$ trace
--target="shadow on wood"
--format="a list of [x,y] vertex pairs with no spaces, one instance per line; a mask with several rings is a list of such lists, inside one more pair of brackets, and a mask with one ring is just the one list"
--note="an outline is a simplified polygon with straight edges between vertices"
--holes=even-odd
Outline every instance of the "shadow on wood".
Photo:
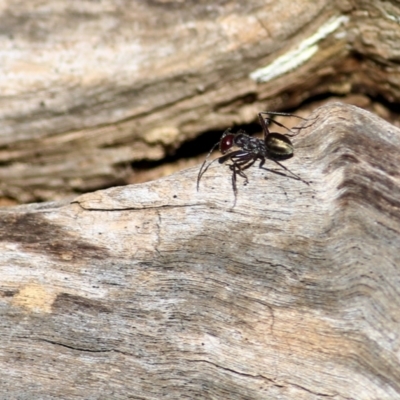
[[244,187],[240,180],[237,204],[234,209],[229,167],[214,164],[201,181],[200,192],[196,192],[197,167],[157,181],[86,194],[69,203],[34,204],[1,211],[1,363],[0,386],[6,398],[141,398],[318,399],[323,396],[364,399],[400,399],[399,328],[400,288],[400,176],[399,172],[400,130],[354,106],[333,103],[316,110],[294,141],[296,155],[284,164],[305,179],[312,181],[311,185],[253,167],[248,170],[249,184]]

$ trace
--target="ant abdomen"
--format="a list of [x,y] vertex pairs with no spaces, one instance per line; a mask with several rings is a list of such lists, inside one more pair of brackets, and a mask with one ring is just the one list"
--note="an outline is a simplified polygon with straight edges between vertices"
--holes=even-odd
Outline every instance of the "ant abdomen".
[[269,154],[276,157],[288,157],[292,156],[294,152],[294,148],[290,140],[287,136],[278,133],[272,132],[265,138],[266,142],[266,147]]

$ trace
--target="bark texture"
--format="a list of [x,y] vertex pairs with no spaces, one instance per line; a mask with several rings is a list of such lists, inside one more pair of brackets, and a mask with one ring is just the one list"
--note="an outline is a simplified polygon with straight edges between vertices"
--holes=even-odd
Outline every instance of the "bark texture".
[[[145,160],[158,160],[175,151],[183,143],[206,131],[254,121],[258,111],[294,107],[312,96],[326,94],[344,95],[353,93],[382,96],[389,101],[400,101],[399,53],[400,31],[398,21],[399,5],[391,2],[314,0],[267,2],[260,0],[245,2],[220,0],[206,1],[174,1],[110,0],[94,1],[38,0],[27,1],[3,0],[0,6],[0,44],[2,51],[0,70],[0,195],[20,202],[60,199],[66,196],[133,180],[131,163]],[[261,74],[256,71],[266,66],[270,69]]]
[[196,399],[400,399],[400,289],[400,171],[400,130],[365,110],[335,102],[313,112],[294,142],[296,154],[284,165],[313,183],[309,184],[254,167],[248,169],[249,184],[239,181],[238,201],[234,209],[230,168],[214,163],[201,180],[199,193],[196,189],[197,167],[153,182],[84,194],[71,202],[36,204],[1,210],[0,241],[1,288],[0,385],[3,398],[33,399]]

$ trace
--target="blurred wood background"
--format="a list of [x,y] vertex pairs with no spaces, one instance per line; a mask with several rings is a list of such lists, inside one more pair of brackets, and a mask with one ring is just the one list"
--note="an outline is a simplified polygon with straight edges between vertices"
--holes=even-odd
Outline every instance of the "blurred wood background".
[[[112,0],[71,2],[34,0],[29,2],[3,0],[0,7],[2,56],[0,66],[0,197],[19,202],[60,199],[66,196],[120,184],[138,182],[198,163],[199,157],[185,163],[179,159],[176,167],[168,165],[142,176],[135,167],[146,161],[160,161],[203,133],[223,130],[228,126],[254,123],[259,110],[294,109],[308,100],[315,100],[304,113],[320,104],[320,97],[341,96],[342,100],[373,110],[389,120],[392,112],[378,101],[398,102],[400,98],[399,56],[400,52],[399,6],[391,2],[306,0],[293,2],[238,1],[120,1]],[[269,68],[260,78],[256,71]]]
[[[399,283],[400,233],[400,134],[396,112],[400,94],[399,56],[400,6],[393,2],[321,1],[278,2],[188,1],[13,1],[0,2],[2,56],[0,80],[0,195],[5,203],[49,200],[53,202],[0,209],[0,324],[0,398],[11,399],[175,399],[179,398],[232,399],[400,399]],[[234,209],[230,170],[224,165],[214,164],[204,176],[197,193],[196,180],[204,141],[210,148],[225,128],[238,124],[253,130],[258,111],[296,109],[309,119],[294,140],[295,156],[284,164],[311,185],[254,167],[248,170],[249,185],[238,179],[238,201]],[[96,189],[136,182],[194,165],[187,169],[152,182],[91,192]],[[190,144],[189,159],[173,158]],[[331,100],[338,100],[372,110],[375,114]],[[146,173],[139,170],[145,163],[159,166]],[[175,164],[161,165],[165,156]]]

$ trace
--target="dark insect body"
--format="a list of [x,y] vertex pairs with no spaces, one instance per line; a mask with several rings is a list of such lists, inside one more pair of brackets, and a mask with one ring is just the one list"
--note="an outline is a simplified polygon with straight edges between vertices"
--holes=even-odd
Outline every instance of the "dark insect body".
[[[234,206],[236,205],[237,193],[237,174],[245,179],[245,185],[249,182],[244,170],[252,166],[257,160],[260,160],[259,168],[262,168],[267,158],[273,161],[286,171],[290,173],[294,179],[302,181],[308,185],[309,183],[305,181],[300,177],[292,172],[278,161],[289,158],[294,154],[294,148],[289,138],[295,134],[282,134],[269,131],[269,126],[271,122],[290,131],[290,129],[278,122],[273,120],[269,117],[264,118],[264,115],[278,115],[289,116],[304,119],[304,118],[291,114],[275,112],[260,112],[258,115],[260,123],[262,127],[264,138],[260,139],[249,136],[244,130],[240,130],[236,133],[232,133],[228,128],[223,134],[219,142],[214,145],[208,154],[199,171],[197,182],[197,189],[198,191],[201,178],[213,162],[218,160],[220,164],[230,160],[229,168],[232,172],[232,186],[235,197]],[[222,156],[212,161],[207,166],[206,163],[213,150],[218,146]],[[270,170],[271,171],[280,174],[279,172]],[[232,149],[237,147],[237,151]],[[296,130],[301,128],[292,128]]]

